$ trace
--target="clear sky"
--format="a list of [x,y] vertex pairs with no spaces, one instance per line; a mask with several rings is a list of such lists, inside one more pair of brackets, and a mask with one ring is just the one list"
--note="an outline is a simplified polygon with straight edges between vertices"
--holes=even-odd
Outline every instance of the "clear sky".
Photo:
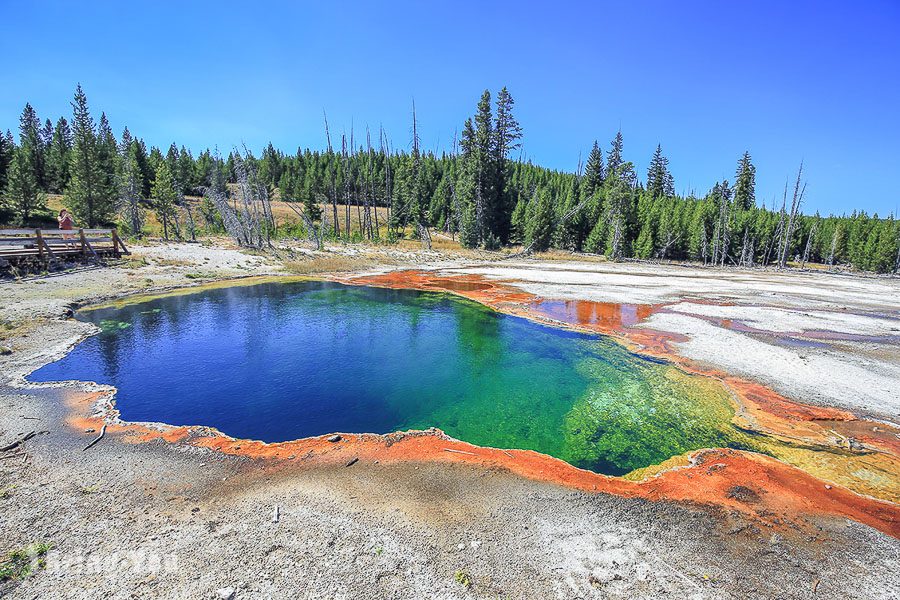
[[415,99],[424,146],[446,148],[484,89],[507,86],[515,98],[527,158],[546,166],[573,171],[596,137],[605,149],[619,127],[624,134],[626,158],[634,162],[643,176],[657,142],[669,158],[678,191],[704,192],[718,179],[733,178],[736,161],[746,148],[758,168],[757,197],[769,203],[803,159],[809,184],[806,211],[841,212],[861,208],[884,215],[897,210],[900,194],[895,186],[900,169],[900,4],[897,0],[850,2],[816,1],[700,2],[688,1],[582,2],[357,2],[56,2],[0,0],[0,127],[16,131],[21,108],[29,100],[42,118],[71,114],[70,102],[76,82],[82,82],[94,112],[105,110],[117,135],[125,125],[148,143],[166,148],[173,140],[196,151],[217,145],[223,152],[242,142],[258,152],[268,140],[287,152],[326,145],[321,112],[327,110],[333,133],[384,125],[395,147],[408,146],[411,102]]

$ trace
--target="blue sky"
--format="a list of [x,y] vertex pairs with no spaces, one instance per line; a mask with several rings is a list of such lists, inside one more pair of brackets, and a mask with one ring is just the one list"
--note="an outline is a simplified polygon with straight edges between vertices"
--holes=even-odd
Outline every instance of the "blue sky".
[[0,127],[15,131],[23,104],[29,100],[42,118],[71,114],[69,103],[76,83],[82,82],[94,112],[105,110],[117,135],[125,125],[150,144],[167,147],[173,140],[196,151],[214,146],[226,151],[242,141],[257,152],[269,140],[285,151],[325,145],[321,111],[327,110],[333,133],[384,125],[395,147],[408,146],[411,102],[415,98],[424,147],[444,148],[474,108],[482,89],[508,87],[516,100],[516,113],[524,129],[524,151],[535,163],[572,171],[597,137],[605,151],[618,128],[624,133],[626,158],[635,162],[642,175],[657,143],[663,144],[679,191],[705,192],[717,179],[732,178],[737,159],[747,148],[758,168],[757,197],[769,205],[802,159],[809,184],[806,211],[841,212],[859,208],[884,214],[898,210],[900,194],[895,186],[900,166],[900,4],[895,0],[859,2],[713,2],[673,1],[564,3],[424,2],[207,3],[193,2],[53,2],[0,0]]

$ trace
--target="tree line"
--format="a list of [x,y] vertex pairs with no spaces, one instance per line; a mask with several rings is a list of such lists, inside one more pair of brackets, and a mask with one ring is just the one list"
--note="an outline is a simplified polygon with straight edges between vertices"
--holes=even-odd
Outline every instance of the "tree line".
[[788,262],[842,265],[883,273],[900,271],[900,226],[893,215],[884,218],[861,211],[830,216],[803,213],[806,188],[801,168],[786,186],[779,202],[767,208],[755,196],[756,169],[748,151],[737,159],[734,179],[717,182],[705,195],[679,195],[661,147],[657,146],[643,178],[625,157],[623,135],[619,131],[605,149],[595,140],[586,161],[573,172],[551,170],[514,157],[524,134],[514,115],[514,99],[505,87],[494,96],[486,89],[449,152],[435,153],[421,150],[415,106],[411,112],[412,137],[396,150],[383,130],[345,133],[333,140],[325,117],[327,150],[300,149],[289,155],[269,143],[258,158],[245,148],[232,150],[225,158],[207,149],[197,156],[173,143],[166,151],[149,147],[126,128],[117,139],[104,113],[95,122],[80,84],[72,100],[72,117],[41,121],[29,103],[20,116],[18,144],[10,131],[0,136],[0,185],[4,221],[25,225],[46,213],[45,193],[64,194],[65,205],[86,225],[116,224],[132,234],[141,235],[147,211],[154,211],[166,238],[194,238],[199,231],[228,231],[242,243],[262,244],[277,232],[269,201],[284,200],[297,214],[304,229],[318,240],[394,240],[406,236],[429,242],[432,231],[446,232],[465,247],[491,250],[518,244],[527,252],[555,249],[601,254],[611,259],[690,260],[718,266],[786,266]]

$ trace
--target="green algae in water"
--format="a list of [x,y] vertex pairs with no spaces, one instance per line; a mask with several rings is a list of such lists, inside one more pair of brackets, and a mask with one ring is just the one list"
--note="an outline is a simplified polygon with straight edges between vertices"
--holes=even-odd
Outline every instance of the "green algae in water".
[[636,469],[660,463],[670,458],[699,448],[720,447],[744,447],[738,432],[731,424],[734,412],[728,393],[719,382],[687,374],[670,365],[638,360],[622,355],[611,348],[606,354],[620,360],[587,359],[580,366],[594,382],[566,416],[564,431],[566,442],[562,458],[574,465],[605,473],[622,475]]
[[103,333],[114,333],[131,327],[131,323],[123,321],[108,319],[100,321],[98,325]]
[[187,295],[170,295],[140,303],[81,312],[78,318],[98,324],[104,333],[84,341],[70,355],[33,373],[32,381],[81,379],[116,385],[118,406],[125,420],[213,426],[232,436],[275,442],[335,432],[386,432],[437,427],[456,438],[483,446],[529,449],[555,456],[582,468],[617,475],[659,463],[687,451],[716,446],[745,447],[746,442],[730,422],[733,415],[728,391],[716,380],[686,374],[665,362],[644,358],[603,337],[552,328],[444,294],[348,286],[322,282],[294,282],[211,289]]

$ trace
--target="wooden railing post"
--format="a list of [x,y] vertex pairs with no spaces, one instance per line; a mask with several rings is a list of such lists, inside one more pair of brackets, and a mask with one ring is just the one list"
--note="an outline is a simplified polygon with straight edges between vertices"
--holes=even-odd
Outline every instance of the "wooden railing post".
[[111,235],[113,250],[114,255],[118,258],[120,255],[119,244],[120,246],[121,242],[117,234],[117,229],[112,227],[111,231]]
[[36,229],[35,232],[36,240],[39,254],[39,258],[42,262],[43,258],[43,241],[42,234],[40,229]]
[[79,232],[81,247],[81,252],[83,256],[87,257],[87,244],[85,236],[84,229],[80,227]]

